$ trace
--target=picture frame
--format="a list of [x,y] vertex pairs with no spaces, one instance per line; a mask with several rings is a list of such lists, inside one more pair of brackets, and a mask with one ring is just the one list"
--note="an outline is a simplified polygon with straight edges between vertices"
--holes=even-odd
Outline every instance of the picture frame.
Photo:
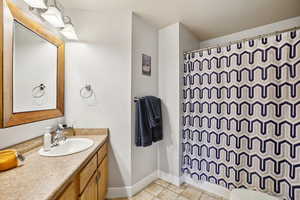
[[151,76],[151,56],[145,55],[147,54],[142,54],[142,74],[144,75]]

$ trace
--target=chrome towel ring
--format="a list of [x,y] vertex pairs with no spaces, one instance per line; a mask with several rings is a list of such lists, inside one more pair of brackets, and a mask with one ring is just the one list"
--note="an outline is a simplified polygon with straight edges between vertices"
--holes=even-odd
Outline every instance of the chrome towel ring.
[[32,89],[32,97],[35,98],[40,98],[44,96],[46,91],[45,92],[46,87],[43,83],[37,86]]
[[[83,87],[80,89],[80,96],[85,99],[87,99],[91,97],[94,93],[93,89],[92,89],[91,85],[87,85]],[[87,92],[85,95],[85,91]]]

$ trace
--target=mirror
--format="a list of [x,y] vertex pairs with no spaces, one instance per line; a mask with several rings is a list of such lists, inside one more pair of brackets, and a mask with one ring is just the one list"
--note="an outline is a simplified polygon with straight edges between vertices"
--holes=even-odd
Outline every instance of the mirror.
[[13,113],[52,109],[56,109],[57,77],[57,47],[54,45],[30,30],[15,20],[14,21],[14,26],[13,67]]
[[29,17],[20,9],[16,6],[12,0],[0,0],[0,8],[4,11],[0,13],[0,42],[0,52],[4,52],[0,56],[0,128],[14,126],[44,120],[60,117],[64,116],[64,81],[65,59],[65,49],[64,42],[58,37],[43,26]]

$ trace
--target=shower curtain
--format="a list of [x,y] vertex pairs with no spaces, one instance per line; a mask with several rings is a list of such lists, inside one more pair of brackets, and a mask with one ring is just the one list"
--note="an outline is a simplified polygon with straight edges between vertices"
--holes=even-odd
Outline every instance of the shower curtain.
[[252,40],[213,49],[185,54],[183,85],[183,114],[182,147],[183,151],[182,166],[183,173],[196,181],[207,181],[221,185],[230,189],[237,188],[248,188],[268,193],[284,199],[300,200],[300,31],[297,30],[259,39]]

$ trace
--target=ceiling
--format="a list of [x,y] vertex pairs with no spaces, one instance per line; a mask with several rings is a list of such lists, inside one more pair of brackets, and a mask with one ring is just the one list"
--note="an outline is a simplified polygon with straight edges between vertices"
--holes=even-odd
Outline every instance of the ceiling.
[[116,12],[119,10],[131,10],[158,28],[161,28],[176,22],[181,22],[185,25],[198,36],[200,40],[204,40],[216,37],[221,36],[251,28],[272,23],[292,17],[300,16],[300,0],[59,0],[66,8],[74,8],[86,10],[91,10],[99,12],[109,11]]

